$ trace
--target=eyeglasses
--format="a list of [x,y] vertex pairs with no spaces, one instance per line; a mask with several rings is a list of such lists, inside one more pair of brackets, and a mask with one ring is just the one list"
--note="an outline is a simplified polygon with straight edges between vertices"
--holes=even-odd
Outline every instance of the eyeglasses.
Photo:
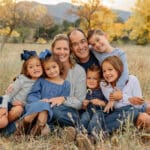
[[76,42],[71,43],[72,47],[76,48],[77,47],[81,44],[82,45],[86,43],[88,41],[85,39],[80,40],[82,41]]

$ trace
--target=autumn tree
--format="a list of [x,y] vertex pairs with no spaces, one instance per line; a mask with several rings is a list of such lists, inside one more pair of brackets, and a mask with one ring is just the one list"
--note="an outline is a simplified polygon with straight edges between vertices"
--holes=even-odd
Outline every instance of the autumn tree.
[[136,41],[137,44],[145,44],[149,42],[150,42],[150,1],[148,0],[137,0],[135,5],[133,9],[133,13],[131,17],[130,17],[126,23],[126,30],[127,30],[129,34],[129,38],[132,40]]
[[102,5],[102,4],[101,0],[89,0],[86,2],[83,0],[72,0],[72,2],[73,4],[78,6],[77,9],[73,9],[72,12],[70,11],[72,13],[76,14],[81,20],[80,27],[86,31],[90,29],[95,28],[99,29],[99,28],[105,31],[107,31],[115,21],[116,19],[116,15],[108,8]]
[[9,31],[7,35],[5,35],[3,41],[1,45],[1,51],[3,47],[8,38],[15,29],[21,26],[27,26],[32,27],[38,24],[39,26],[43,25],[48,26],[52,25],[52,21],[53,22],[51,17],[47,15],[47,10],[44,6],[37,4],[36,6],[34,3],[28,2],[20,2],[18,3],[14,0],[0,0],[0,28],[4,28],[9,27]]

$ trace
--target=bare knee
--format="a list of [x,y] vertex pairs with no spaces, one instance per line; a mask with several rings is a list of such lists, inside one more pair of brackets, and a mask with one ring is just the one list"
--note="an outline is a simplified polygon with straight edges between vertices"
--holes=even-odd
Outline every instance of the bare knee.
[[38,114],[39,113],[33,113],[33,114],[25,116],[24,118],[24,122],[31,123],[32,123],[34,119],[35,119]]
[[48,116],[48,112],[46,110],[41,112],[38,114],[38,121],[42,124],[46,124]]
[[150,116],[146,113],[140,113],[137,120],[136,124],[138,127],[142,127],[143,128],[149,126],[150,126]]
[[9,111],[8,115],[8,119],[10,123],[11,122],[17,119],[22,115],[23,111],[24,110],[22,106],[14,106],[16,107],[11,107],[13,108]]
[[147,113],[150,115],[150,103],[147,103],[146,112]]
[[0,128],[5,128],[8,124],[8,120],[7,116],[4,116],[0,118]]

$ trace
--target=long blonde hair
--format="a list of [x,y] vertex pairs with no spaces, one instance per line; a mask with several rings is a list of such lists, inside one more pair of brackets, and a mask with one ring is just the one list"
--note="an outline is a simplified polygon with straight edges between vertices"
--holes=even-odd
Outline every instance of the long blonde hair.
[[[59,41],[63,40],[67,42],[68,42],[68,46],[69,45],[69,41],[68,37],[64,34],[57,34],[54,38],[51,44],[51,46],[52,52],[55,46],[57,41]],[[69,61],[71,65],[71,68],[75,66],[76,62],[73,56],[72,55],[71,50],[70,53]],[[70,45],[69,48],[70,50]]]

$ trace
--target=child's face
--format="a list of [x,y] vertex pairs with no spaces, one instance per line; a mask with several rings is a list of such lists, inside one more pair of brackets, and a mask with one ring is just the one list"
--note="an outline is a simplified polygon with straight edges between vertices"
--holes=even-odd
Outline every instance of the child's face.
[[87,76],[86,83],[88,88],[93,89],[97,89],[99,86],[100,76],[98,72],[96,71],[89,71],[87,72]]
[[59,40],[58,42],[57,40],[53,49],[54,56],[55,55],[58,59],[59,61],[63,63],[69,61],[69,57],[70,53],[69,43],[67,41],[63,40]]
[[93,34],[93,36],[88,40],[90,41],[88,41],[90,45],[94,48],[94,50],[101,53],[108,52],[109,52],[108,49],[109,51],[110,44],[109,43],[106,35]]
[[118,80],[118,76],[119,76],[117,71],[115,69],[109,62],[105,61],[102,65],[102,70],[104,79],[105,79],[108,83],[113,84],[115,85],[117,80]]
[[56,78],[60,76],[60,70],[59,66],[56,62],[52,61],[50,62],[48,62],[44,64],[44,69],[46,74],[48,78]]
[[39,78],[43,73],[43,71],[41,63],[39,59],[35,58],[32,58],[28,60],[27,69],[27,73],[31,78],[31,79],[35,80]]

